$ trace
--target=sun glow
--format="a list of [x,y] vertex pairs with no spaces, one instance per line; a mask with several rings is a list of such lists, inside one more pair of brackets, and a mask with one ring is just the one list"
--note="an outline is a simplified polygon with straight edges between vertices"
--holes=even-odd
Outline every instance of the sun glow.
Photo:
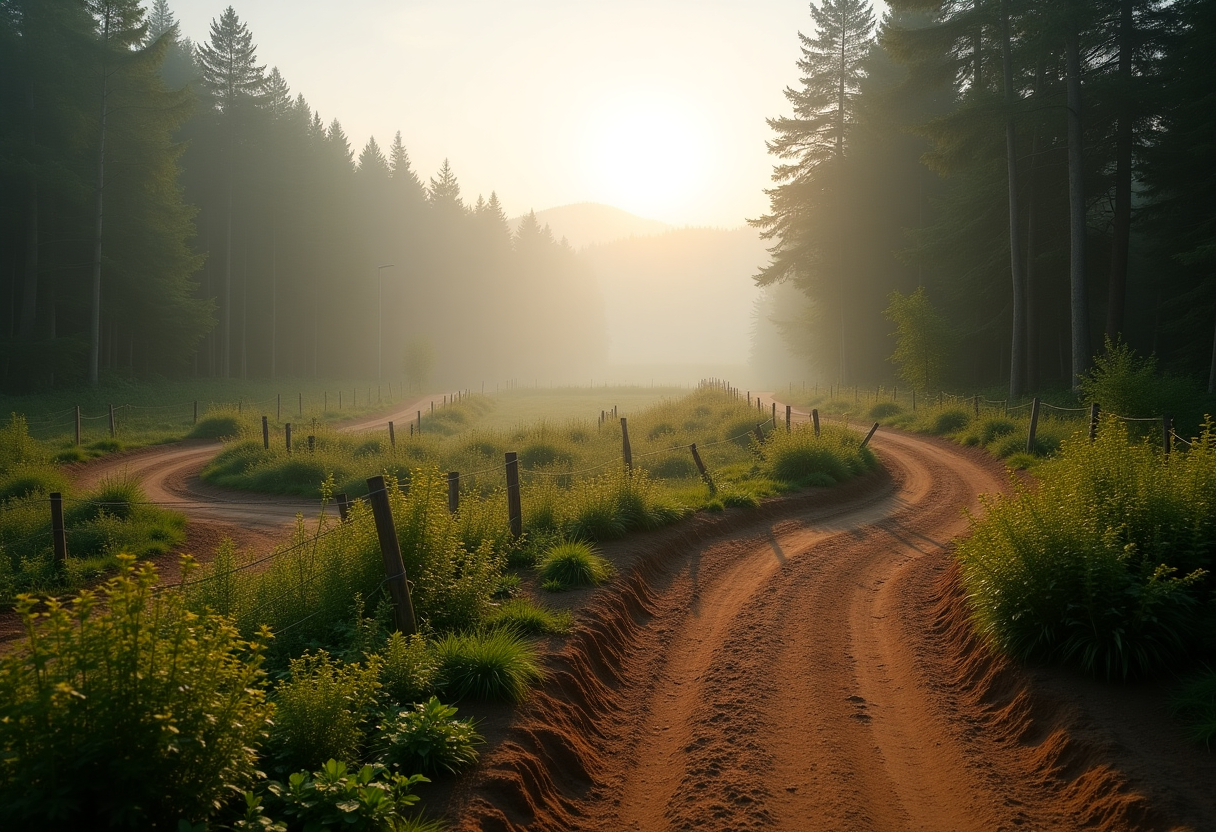
[[705,168],[705,137],[683,113],[657,102],[625,102],[602,113],[595,126],[589,161],[590,178],[601,195],[598,199],[641,215],[660,219],[680,213],[678,209],[695,201],[704,188]]

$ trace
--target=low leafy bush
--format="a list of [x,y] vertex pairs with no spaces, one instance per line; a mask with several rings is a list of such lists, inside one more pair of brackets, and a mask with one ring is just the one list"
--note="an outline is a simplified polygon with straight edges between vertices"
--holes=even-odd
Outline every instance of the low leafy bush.
[[1121,420],[1105,419],[1093,444],[1081,432],[1063,444],[1059,457],[1040,464],[1041,484],[1036,492],[1021,487],[1012,498],[986,500],[987,518],[973,523],[973,534],[958,545],[958,557],[979,630],[1006,652],[1016,657],[1063,662],[1106,677],[1144,675],[1172,665],[1196,649],[1211,621],[1211,610],[1203,605],[1213,589],[1212,570],[1216,562],[1216,438],[1210,424],[1187,452],[1177,452],[1166,462],[1154,444],[1131,441]]
[[221,409],[211,411],[203,416],[187,435],[192,438],[204,438],[211,439],[230,438],[240,436],[243,432],[251,429],[252,423],[243,415],[234,410]]
[[538,605],[526,598],[515,598],[503,603],[486,618],[486,625],[491,628],[498,627],[509,629],[521,634],[530,636],[551,634],[556,635],[569,632],[573,625],[572,614],[566,610],[554,610],[545,606]]
[[926,428],[927,432],[939,436],[943,436],[957,432],[967,427],[971,420],[971,416],[965,410],[958,408],[949,408],[938,412],[934,414],[930,423]]
[[323,650],[291,660],[289,677],[274,689],[275,721],[269,737],[268,749],[283,771],[310,768],[325,759],[357,759],[368,729],[368,715],[376,701],[380,671],[378,659],[370,659],[366,664],[341,662],[332,658]]
[[420,701],[432,691],[437,670],[437,661],[423,636],[419,634],[407,636],[395,631],[390,635],[386,645],[379,655],[380,680],[384,694],[393,702],[403,705]]
[[904,408],[896,402],[889,401],[875,403],[868,411],[869,418],[876,420],[883,420],[903,413]]
[[194,821],[210,817],[234,791],[250,787],[256,778],[256,748],[265,736],[272,711],[264,696],[260,641],[245,641],[224,618],[190,613],[173,593],[153,594],[157,572],[149,565],[135,566],[132,557],[123,556],[118,573],[95,592],[83,591],[65,606],[51,599],[39,614],[32,596],[22,596],[17,607],[25,628],[24,643],[0,661],[0,820],[6,828],[78,828],[175,829],[179,819]]
[[484,738],[476,731],[473,721],[456,719],[457,708],[443,704],[433,696],[425,702],[394,713],[377,726],[375,749],[378,760],[390,768],[399,772],[434,774],[441,772],[456,773],[476,762],[478,755],[475,746],[484,742]]
[[19,463],[5,470],[0,470],[0,503],[16,498],[43,496],[55,492],[64,493],[69,491],[69,483],[66,477],[54,466],[30,463]]
[[448,700],[457,701],[466,698],[519,702],[525,698],[531,685],[543,679],[544,673],[537,660],[534,648],[519,634],[502,628],[480,632],[447,635],[436,643],[435,652],[438,661],[437,688]]
[[[349,770],[346,763],[331,759],[311,775],[303,771],[291,775],[286,783],[270,782],[267,789],[272,797],[268,812],[291,821],[287,828],[306,830],[343,829],[352,832],[397,832],[404,829],[400,821],[402,811],[411,807],[420,799],[411,791],[417,783],[430,782],[423,776],[394,774],[377,764],[365,765],[354,771]],[[274,822],[258,811],[254,816],[267,822],[249,828],[266,828]]]
[[607,580],[612,574],[611,564],[596,553],[590,544],[580,541],[564,541],[554,545],[544,553],[539,564],[539,572],[541,579],[549,585],[558,584],[562,589],[583,586],[596,586]]

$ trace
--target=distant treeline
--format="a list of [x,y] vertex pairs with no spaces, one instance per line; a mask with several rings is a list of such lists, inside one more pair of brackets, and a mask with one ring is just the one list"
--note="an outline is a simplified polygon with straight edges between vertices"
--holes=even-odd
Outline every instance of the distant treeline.
[[572,377],[605,360],[606,335],[602,304],[592,276],[572,250],[529,216],[513,234],[495,193],[467,205],[448,163],[425,184],[413,170],[399,133],[384,150],[371,138],[356,157],[337,118],[326,123],[276,70],[259,65],[253,36],[230,7],[214,22],[206,44],[180,37],[166,0],[157,0],[147,14],[136,0],[0,0],[0,310],[0,389],[14,391],[98,380],[99,375],[240,377],[281,375],[310,376],[399,376],[405,350],[433,355],[436,374],[463,382],[512,376]]
[[1074,384],[1108,336],[1159,356],[1165,366],[1207,379],[1216,369],[1216,165],[1213,161],[1216,2],[1191,0],[889,0],[890,13],[876,25],[869,0],[818,0],[811,5],[815,34],[802,36],[801,80],[785,91],[792,112],[772,120],[771,150],[778,158],[769,213],[753,222],[773,245],[771,262],[756,277],[761,285],[784,284],[802,290],[801,312],[773,296],[770,313],[794,348],[817,363],[821,378],[848,384],[891,377],[889,327],[882,314],[895,290],[907,295],[919,287],[951,323],[959,341],[951,382],[975,384],[1007,383],[1014,395],[1046,385]]

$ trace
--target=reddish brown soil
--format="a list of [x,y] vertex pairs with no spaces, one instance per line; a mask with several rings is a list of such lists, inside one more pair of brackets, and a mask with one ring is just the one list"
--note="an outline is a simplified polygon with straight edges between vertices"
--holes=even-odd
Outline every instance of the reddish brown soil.
[[474,710],[492,740],[476,772],[453,785],[437,785],[423,800],[452,819],[454,830],[876,830],[1160,830],[1216,828],[1216,762],[1187,743],[1164,710],[1164,688],[1108,686],[1053,669],[1023,669],[995,657],[972,636],[949,550],[950,540],[967,529],[963,509],[978,510],[976,494],[1006,489],[1007,476],[998,462],[943,442],[883,430],[874,445],[887,470],[842,487],[772,502],[755,511],[706,516],[605,548],[624,576],[589,598],[576,632],[551,656],[551,678],[520,711]]

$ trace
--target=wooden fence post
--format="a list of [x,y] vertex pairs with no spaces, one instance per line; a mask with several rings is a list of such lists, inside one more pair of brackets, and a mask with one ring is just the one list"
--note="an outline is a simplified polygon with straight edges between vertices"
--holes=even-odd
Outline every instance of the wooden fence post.
[[813,426],[814,436],[819,437],[820,435],[820,424],[819,413],[817,409],[812,409],[811,413]]
[[417,633],[417,626],[405,568],[393,520],[386,484],[382,474],[368,479],[369,497],[372,508],[388,586],[393,603],[394,622],[398,630],[407,635]]
[[287,453],[290,454],[292,447],[292,427],[291,423],[285,423],[285,445]]
[[628,471],[632,473],[632,457],[627,425],[627,417],[621,417],[620,421],[622,433],[622,451],[625,464]]
[[108,418],[109,434],[111,439],[115,438],[116,432],[114,413],[114,408],[112,402],[108,406]]
[[874,422],[870,430],[861,444],[859,448],[865,448],[875,433],[879,426],[879,422]]
[[66,533],[64,526],[62,496],[61,492],[53,492],[49,494],[51,512],[52,532],[54,555],[54,561],[57,567],[62,567],[66,561],[67,553]]
[[1163,449],[1166,459],[1170,456],[1172,445],[1172,432],[1173,426],[1172,417],[1168,414],[1163,413],[1162,418],[1163,440]]
[[421,422],[422,412],[420,409],[417,413],[417,434],[421,436],[422,430],[422,424]]
[[265,414],[261,418],[261,424],[264,448],[265,449],[269,449],[269,441],[268,418]]
[[764,436],[761,428],[761,424],[757,422],[754,432],[756,438],[759,443],[764,443]]
[[913,389],[911,395],[911,401],[912,411],[915,412],[916,410],[916,396],[915,389]]
[[1100,409],[1099,404],[1095,402],[1090,404],[1089,442],[1093,443],[1096,439],[1096,435],[1099,421],[1099,415]]
[[505,452],[505,464],[507,488],[507,498],[510,530],[512,535],[517,538],[522,535],[522,512],[518,471],[518,460],[516,452]]
[[1033,454],[1037,429],[1037,424],[1039,413],[1040,401],[1038,397],[1032,399],[1030,419],[1030,423],[1026,447],[1026,454]]
[[701,477],[708,487],[711,494],[716,494],[716,487],[705,466],[700,456],[695,443],[693,443],[689,446],[695,464]]
[[193,406],[193,423],[197,425],[198,419],[198,401],[194,399]]
[[785,405],[785,425],[788,434],[791,430],[792,412],[792,407],[789,405]]
[[340,520],[344,523],[348,517],[349,509],[349,500],[346,492],[339,492],[333,495],[338,508]]
[[395,447],[395,435],[394,422],[390,420],[388,423],[388,429],[390,441],[390,447]]
[[79,446],[81,442],[81,417],[79,405],[76,405],[74,410],[75,442],[75,446]]
[[459,506],[459,483],[460,475],[458,471],[450,471],[448,474],[448,505],[450,513],[454,514],[457,513]]
[[771,418],[773,425],[775,431],[777,427],[776,416],[777,418],[777,406],[775,401],[771,403]]

